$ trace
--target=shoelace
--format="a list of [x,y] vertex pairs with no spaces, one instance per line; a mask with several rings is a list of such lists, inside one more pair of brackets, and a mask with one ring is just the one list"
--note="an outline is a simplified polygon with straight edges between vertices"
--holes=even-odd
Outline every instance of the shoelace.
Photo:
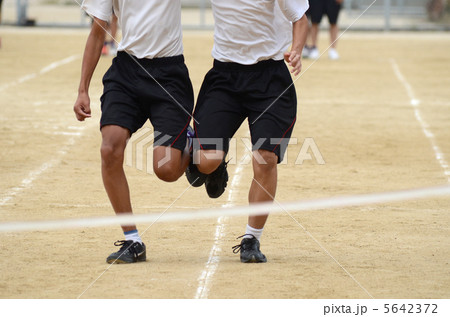
[[[242,240],[241,243],[232,247],[233,253],[237,253],[241,250],[242,246]],[[237,239],[243,238],[243,237],[247,236],[251,236],[253,240],[257,238],[253,235],[251,234],[245,234],[243,235],[242,235],[236,238]]]
[[138,252],[137,252],[135,247],[132,247],[134,243],[134,241],[128,240],[119,240],[114,243],[115,246],[121,246],[121,247],[118,252],[121,252],[121,255],[127,251],[130,250],[131,253],[132,251],[133,256],[136,257],[138,256]]

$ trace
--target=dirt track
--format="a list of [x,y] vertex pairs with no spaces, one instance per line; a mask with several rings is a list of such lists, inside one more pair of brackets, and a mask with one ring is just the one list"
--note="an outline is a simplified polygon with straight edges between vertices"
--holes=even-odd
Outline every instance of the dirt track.
[[[148,246],[148,262],[135,265],[113,266],[87,290],[89,285],[108,268],[104,258],[115,249],[111,243],[123,237],[119,227],[78,230],[0,234],[0,298],[78,298],[141,298],[369,298],[448,298],[450,294],[449,237],[449,198],[441,198],[392,204],[275,215],[270,217],[262,239],[262,249],[270,261],[263,265],[243,265],[231,251],[245,227],[246,216],[169,224],[153,224],[143,237]],[[299,104],[299,116],[293,135],[299,142],[288,149],[288,164],[280,166],[277,198],[280,202],[304,199],[386,191],[446,184],[448,179],[415,113],[404,85],[394,73],[396,65],[420,103],[417,108],[447,163],[450,159],[450,36],[446,34],[356,34],[345,35],[338,47],[343,58],[337,62],[328,61],[325,54],[318,62],[304,61],[304,75],[296,82]],[[93,118],[85,123],[76,122],[72,110],[76,95],[86,31],[31,30],[1,28],[2,46],[0,53],[0,222],[112,215],[101,181],[99,152],[100,136],[98,129],[101,78],[110,63],[110,58],[102,58],[91,86],[91,97],[94,107]],[[210,200],[203,189],[190,189],[181,198],[177,198],[189,185],[184,178],[173,184],[162,183],[154,175],[126,166],[135,213],[162,212],[176,199],[169,211],[193,211],[212,206],[245,205],[251,176],[251,166],[231,165],[229,189],[219,200]],[[212,33],[185,32],[185,55],[196,93],[211,64]],[[301,165],[294,165],[305,138],[313,138],[327,164],[321,165],[314,159]],[[237,154],[240,159],[246,151],[240,139],[248,134],[244,124],[237,136]],[[200,279],[207,272],[212,273],[206,283]],[[44,68],[58,61],[63,61],[53,69]],[[149,225],[140,225],[142,233]],[[323,33],[321,47],[326,45]]]

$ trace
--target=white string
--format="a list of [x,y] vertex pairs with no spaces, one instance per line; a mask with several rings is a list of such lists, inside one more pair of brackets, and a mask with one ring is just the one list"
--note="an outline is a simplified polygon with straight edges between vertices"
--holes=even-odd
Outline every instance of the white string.
[[249,206],[244,206],[228,208],[222,208],[206,209],[190,212],[176,212],[166,213],[162,216],[158,213],[135,215],[116,216],[89,218],[67,219],[20,222],[12,222],[0,223],[0,232],[40,231],[98,227],[116,225],[128,225],[137,223],[170,222],[178,222],[191,221],[203,219],[216,218],[223,216],[232,216],[255,215],[271,213],[283,213],[286,211],[310,211],[324,209],[331,209],[355,206],[385,203],[428,198],[433,197],[450,195],[450,185],[405,190],[389,192],[337,197],[302,201],[297,201],[278,204],[269,203],[253,204]]

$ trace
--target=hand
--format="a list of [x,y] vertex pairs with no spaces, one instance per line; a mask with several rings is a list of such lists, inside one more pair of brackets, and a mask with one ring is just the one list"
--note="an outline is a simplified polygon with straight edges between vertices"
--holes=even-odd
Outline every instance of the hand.
[[284,53],[284,57],[286,62],[292,67],[291,73],[292,73],[296,76],[300,73],[302,68],[301,57],[301,53],[298,52],[294,50],[292,50],[292,51]]
[[91,118],[90,99],[87,93],[79,93],[78,97],[76,101],[73,109],[75,113],[76,117],[79,121],[83,121],[87,118]]
[[341,4],[345,1],[343,0],[336,0],[336,3]]

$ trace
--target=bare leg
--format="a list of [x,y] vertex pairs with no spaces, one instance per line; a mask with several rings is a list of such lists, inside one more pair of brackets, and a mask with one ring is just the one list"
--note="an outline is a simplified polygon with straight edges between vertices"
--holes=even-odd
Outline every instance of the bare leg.
[[[124,152],[126,145],[126,143],[130,136],[130,131],[119,126],[109,125],[102,128],[102,143],[101,147],[102,169],[102,175],[104,186],[116,215],[123,214],[132,214],[131,200],[127,180],[123,168]],[[125,232],[137,229],[135,225],[129,225],[121,227]]]
[[156,146],[153,152],[153,167],[156,175],[162,180],[168,182],[173,182],[179,179],[183,174],[188,166],[190,157],[187,148],[182,152],[181,150],[170,147],[162,146]]
[[330,26],[330,43],[332,48],[336,48],[337,44],[337,40],[339,31],[337,24],[333,24],[331,25]]
[[310,34],[311,42],[313,47],[317,47],[318,36],[319,30],[319,24],[314,23],[311,25]]
[[313,46],[312,41],[312,36],[311,31],[312,27],[311,23],[309,23],[308,28],[308,32],[306,41],[305,46],[311,47]]
[[199,171],[204,174],[210,174],[216,170],[223,160],[225,156],[225,152],[218,150],[201,150],[194,153],[194,163],[196,164]]
[[[249,204],[255,203],[273,201],[276,193],[277,181],[277,156],[272,152],[264,150],[258,150],[259,154],[264,160],[266,164],[264,164],[255,159],[253,155],[253,164],[254,178],[251,185],[249,193]],[[264,226],[268,217],[268,213],[267,215],[263,215],[249,216],[248,221],[249,226],[256,229],[262,229]]]

